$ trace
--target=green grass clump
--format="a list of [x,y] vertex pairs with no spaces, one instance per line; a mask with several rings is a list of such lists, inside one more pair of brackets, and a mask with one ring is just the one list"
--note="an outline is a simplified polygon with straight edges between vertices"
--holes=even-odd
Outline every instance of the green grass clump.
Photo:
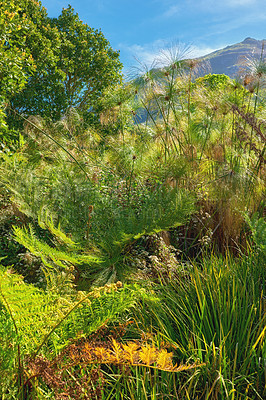
[[185,398],[185,392],[191,398],[226,399],[255,398],[262,399],[265,395],[265,358],[266,354],[265,337],[265,269],[261,257],[250,254],[242,258],[235,260],[229,256],[223,258],[214,256],[204,258],[201,264],[193,264],[187,273],[178,280],[170,279],[154,288],[162,301],[151,307],[143,307],[142,311],[144,330],[151,324],[158,333],[175,347],[177,360],[199,360],[206,365],[183,380],[179,387],[181,391],[180,398]]

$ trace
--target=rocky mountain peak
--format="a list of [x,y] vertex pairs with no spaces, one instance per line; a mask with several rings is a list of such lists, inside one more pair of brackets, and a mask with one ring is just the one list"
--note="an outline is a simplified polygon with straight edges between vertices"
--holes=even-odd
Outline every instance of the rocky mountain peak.
[[247,39],[246,37],[242,43],[251,44],[257,45],[257,41],[258,42],[256,39],[249,37],[247,37]]
[[[243,63],[247,57],[259,58],[261,56],[263,40],[257,40],[250,37],[246,37],[242,42],[231,45],[224,48],[211,53],[199,59],[203,60],[209,63],[211,73],[222,74],[224,73],[232,78],[234,78],[238,75]],[[202,74],[206,73],[203,70]]]

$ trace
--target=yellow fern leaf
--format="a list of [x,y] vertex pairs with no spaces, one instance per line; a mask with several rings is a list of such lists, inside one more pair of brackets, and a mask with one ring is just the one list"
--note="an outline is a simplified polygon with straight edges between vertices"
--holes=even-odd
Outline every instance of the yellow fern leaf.
[[133,342],[128,342],[127,344],[123,344],[124,353],[124,357],[126,361],[133,365],[133,364],[137,363],[139,359],[139,355],[138,350],[139,350],[139,346],[137,343]]
[[96,357],[98,362],[103,363],[111,363],[114,361],[113,358],[113,357],[109,350],[103,347],[97,347],[94,349],[94,353]]
[[194,363],[192,364],[186,365],[182,364],[178,366],[176,365],[178,364],[175,364],[172,370],[172,372],[179,372],[192,369],[204,366],[205,365],[206,365],[205,363],[197,364],[198,363]]
[[173,368],[172,358],[173,354],[172,352],[168,353],[167,350],[163,349],[159,351],[158,356],[156,361],[156,365],[159,369],[166,370],[172,370]]
[[146,345],[144,348],[143,346],[140,352],[139,350],[139,357],[142,362],[146,365],[150,365],[154,363],[156,360],[158,351],[156,348],[149,346],[151,345]]
[[115,359],[114,361],[119,364],[124,361],[124,353],[122,349],[120,344],[113,338],[112,341],[113,352]]

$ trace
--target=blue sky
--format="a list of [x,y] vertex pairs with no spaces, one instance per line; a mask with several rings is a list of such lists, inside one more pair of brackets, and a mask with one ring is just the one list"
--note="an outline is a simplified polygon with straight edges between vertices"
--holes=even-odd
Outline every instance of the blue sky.
[[41,0],[50,17],[57,17],[61,12],[62,8],[71,5],[79,15],[80,19],[93,28],[101,29],[113,48],[120,51],[120,58],[125,68],[125,72],[136,64],[135,56],[149,67],[157,56],[160,49],[178,45],[182,47],[189,46],[189,57],[201,56],[215,50],[241,41],[248,37],[252,37],[259,40],[266,39],[266,0]]

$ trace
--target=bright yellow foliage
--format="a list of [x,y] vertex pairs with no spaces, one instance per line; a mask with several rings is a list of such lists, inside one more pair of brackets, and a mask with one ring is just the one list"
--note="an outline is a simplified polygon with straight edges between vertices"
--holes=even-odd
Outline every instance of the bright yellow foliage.
[[84,343],[83,352],[87,363],[91,364],[95,363],[106,364],[129,365],[134,366],[144,366],[171,372],[178,372],[202,366],[203,364],[192,364],[182,365],[184,364],[177,365],[173,365],[173,352],[168,352],[166,348],[160,349],[148,343],[140,343],[136,341],[130,341],[124,344],[117,342],[113,337],[112,341],[101,346],[88,342]]

